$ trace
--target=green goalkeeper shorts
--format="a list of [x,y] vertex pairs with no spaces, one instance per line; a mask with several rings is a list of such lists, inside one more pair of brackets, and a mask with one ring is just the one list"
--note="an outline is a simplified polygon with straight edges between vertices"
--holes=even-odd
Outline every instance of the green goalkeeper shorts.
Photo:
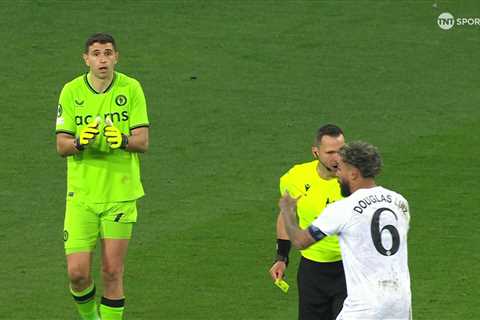
[[67,199],[64,226],[64,239],[65,251],[67,255],[72,253],[81,252],[89,252],[94,251],[99,235],[101,239],[130,239],[132,234],[133,225],[136,221],[137,215],[136,201],[117,202],[109,203],[88,203],[69,197]]

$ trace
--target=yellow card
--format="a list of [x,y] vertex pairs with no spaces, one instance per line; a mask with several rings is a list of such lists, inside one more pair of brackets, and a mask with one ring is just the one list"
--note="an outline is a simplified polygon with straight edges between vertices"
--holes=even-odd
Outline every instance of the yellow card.
[[283,279],[278,279],[276,280],[275,280],[274,284],[278,287],[285,293],[287,293],[289,288],[288,282],[287,284]]

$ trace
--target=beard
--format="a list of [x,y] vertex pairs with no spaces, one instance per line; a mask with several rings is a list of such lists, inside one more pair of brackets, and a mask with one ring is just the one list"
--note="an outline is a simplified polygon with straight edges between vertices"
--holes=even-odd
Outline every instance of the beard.
[[351,195],[352,192],[351,191],[349,183],[345,181],[341,180],[340,182],[341,194],[343,197],[347,197]]

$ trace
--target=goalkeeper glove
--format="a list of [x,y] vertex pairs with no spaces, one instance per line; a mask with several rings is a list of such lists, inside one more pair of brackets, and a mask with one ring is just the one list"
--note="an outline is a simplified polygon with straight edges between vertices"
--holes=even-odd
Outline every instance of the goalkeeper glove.
[[98,129],[99,121],[98,117],[95,121],[82,128],[78,137],[76,137],[74,144],[76,148],[80,151],[84,149],[86,145],[90,143],[90,141],[94,140],[99,131]]
[[104,129],[104,135],[106,136],[106,140],[112,149],[116,149],[118,148],[125,149],[128,144],[128,136],[122,133],[119,129],[112,125],[107,125]]

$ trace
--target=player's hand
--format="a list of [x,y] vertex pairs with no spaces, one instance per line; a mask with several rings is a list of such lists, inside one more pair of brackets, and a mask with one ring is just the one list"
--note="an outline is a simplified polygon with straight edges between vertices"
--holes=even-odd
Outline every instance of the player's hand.
[[285,261],[276,261],[272,266],[269,271],[270,275],[271,275],[273,280],[282,279],[284,276],[285,271],[287,267]]
[[117,128],[110,122],[110,124],[104,127],[104,135],[106,136],[106,140],[112,149],[124,148],[127,146],[128,142],[128,137],[125,135]]
[[301,196],[297,198],[292,198],[288,192],[287,192],[280,198],[279,203],[279,208],[280,208],[282,212],[292,212],[296,213],[297,203]]
[[96,120],[81,129],[79,135],[75,140],[75,147],[79,150],[83,150],[85,146],[89,144],[90,142],[91,141],[95,139],[99,132],[98,128],[99,124],[99,119],[97,118]]

